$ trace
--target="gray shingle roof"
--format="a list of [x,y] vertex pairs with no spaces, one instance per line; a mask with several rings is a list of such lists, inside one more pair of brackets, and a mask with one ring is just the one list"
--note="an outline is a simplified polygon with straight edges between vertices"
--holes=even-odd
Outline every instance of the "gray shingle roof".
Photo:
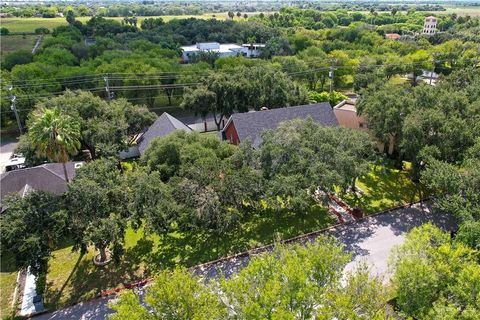
[[165,112],[148,128],[148,129],[141,137],[138,143],[139,150],[141,155],[143,155],[148,146],[153,139],[157,137],[161,137],[165,136],[169,134],[175,130],[179,130],[192,131],[192,129],[187,126],[183,123],[174,117]]
[[[62,163],[48,163],[39,166],[16,170],[0,174],[0,198],[3,202],[4,197],[10,194],[16,193],[23,197],[25,192],[32,189],[45,191],[57,194],[63,193],[66,189],[67,184],[64,175]],[[75,175],[76,171],[75,164],[82,162],[69,162],[66,164],[67,170],[67,174],[70,181]]]
[[267,129],[275,129],[282,122],[299,118],[300,119],[305,119],[310,117],[316,122],[324,126],[337,126],[338,122],[330,105],[328,102],[314,104],[281,108],[245,113],[234,113],[229,121],[233,121],[240,140],[243,141],[248,138],[250,138],[254,146],[258,146],[261,142],[261,133]]

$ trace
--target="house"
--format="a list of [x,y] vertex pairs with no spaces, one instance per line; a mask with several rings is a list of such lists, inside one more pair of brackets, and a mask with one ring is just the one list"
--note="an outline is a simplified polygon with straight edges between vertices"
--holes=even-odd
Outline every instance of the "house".
[[401,37],[401,35],[397,33],[386,33],[385,36],[386,39],[393,40],[399,40]]
[[[8,194],[17,194],[23,197],[29,190],[37,190],[49,192],[55,194],[61,194],[66,190],[67,182],[65,178],[63,166],[61,163],[49,163],[41,165],[7,172],[0,174],[0,201],[2,201]],[[83,162],[66,162],[67,175],[70,180],[74,178],[77,169],[83,165]],[[1,212],[6,210],[0,202]]]
[[254,147],[258,147],[262,141],[261,135],[264,130],[277,128],[280,123],[286,121],[296,119],[305,119],[309,117],[321,125],[330,127],[338,125],[338,122],[329,103],[325,102],[315,104],[281,108],[243,113],[236,113],[230,116],[221,133],[223,140],[227,140],[233,144],[237,144],[250,138]]
[[183,130],[188,132],[192,132],[192,129],[179,120],[169,114],[164,112],[141,136],[137,141],[138,151],[139,155],[143,155],[148,147],[152,140],[158,137],[163,137],[171,133],[176,130]]
[[261,52],[265,47],[265,44],[253,43],[251,44],[242,44],[242,47],[246,48],[247,50],[246,56],[250,58],[255,58],[260,56]]
[[202,43],[196,43],[195,45],[185,46],[181,46],[182,54],[182,60],[187,63],[193,56],[200,52],[213,52],[217,53],[219,57],[240,56],[238,55],[247,56],[249,51],[246,47],[240,46],[236,44],[221,44],[217,42],[206,42]]
[[[356,103],[356,98],[352,98],[354,99],[345,100],[341,102],[332,109],[339,125],[343,127],[366,132],[371,134],[370,130],[367,123],[363,117],[357,114]],[[384,152],[385,146],[383,143],[377,140],[372,136],[376,143],[377,147],[380,152]],[[394,145],[392,139],[389,144],[389,148],[388,153],[391,154],[393,153]]]
[[422,32],[422,34],[427,35],[434,35],[436,32],[437,21],[436,17],[432,16],[429,16],[425,18],[424,22],[424,26]]
[[[430,85],[431,85],[435,86],[437,81],[438,81],[439,76],[440,75],[433,71],[423,70],[422,69],[422,74],[418,76],[417,75],[416,81],[418,82],[422,81]],[[410,73],[406,75],[406,78],[411,80],[415,76],[411,73]]]

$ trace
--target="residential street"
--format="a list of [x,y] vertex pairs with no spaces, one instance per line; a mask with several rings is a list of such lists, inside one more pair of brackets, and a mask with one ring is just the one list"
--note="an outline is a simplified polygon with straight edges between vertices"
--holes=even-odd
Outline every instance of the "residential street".
[[2,140],[0,144],[0,173],[4,172],[5,165],[7,164],[16,147],[19,141],[15,140]]
[[[346,266],[346,271],[352,270],[361,261],[365,261],[371,268],[373,274],[385,276],[388,280],[388,270],[387,265],[388,257],[392,247],[403,242],[405,233],[415,227],[430,221],[436,225],[450,231],[455,225],[453,217],[433,213],[428,203],[419,203],[410,208],[402,208],[378,215],[369,217],[361,221],[350,224],[342,225],[324,232],[335,237],[345,245],[345,249],[353,254],[353,260]],[[114,296],[95,300],[74,306],[52,313],[44,314],[34,318],[35,320],[52,319],[105,319],[110,311],[107,306],[108,301],[113,300]],[[214,277],[220,273],[224,273],[227,277],[237,271],[250,260],[250,256],[243,255],[233,259],[219,263],[208,265],[201,269],[197,269],[195,272],[208,278]],[[316,234],[304,240],[313,240],[319,235]]]

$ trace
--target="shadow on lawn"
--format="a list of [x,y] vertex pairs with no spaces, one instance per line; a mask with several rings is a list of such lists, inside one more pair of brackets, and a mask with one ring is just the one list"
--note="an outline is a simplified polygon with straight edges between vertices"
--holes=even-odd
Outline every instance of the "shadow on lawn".
[[424,186],[418,183],[413,183],[406,172],[399,172],[394,169],[375,167],[368,175],[360,178],[359,182],[364,190],[364,194],[360,196],[355,196],[351,194],[342,194],[341,197],[352,207],[359,207],[363,209],[365,213],[369,214],[381,211],[397,205],[415,202],[425,197]]
[[133,282],[150,276],[163,269],[178,266],[188,267],[252,248],[273,242],[277,239],[285,239],[332,225],[337,221],[328,213],[327,209],[319,206],[315,206],[303,215],[285,211],[279,212],[267,209],[259,213],[254,214],[244,222],[221,235],[210,233],[192,231],[188,233],[173,232],[154,239],[146,236],[141,237],[134,245],[127,248],[119,264],[111,263],[104,267],[95,267],[92,262],[93,255],[91,251],[79,259],[67,280],[62,285],[61,289],[56,291],[49,289],[45,296],[49,306],[58,306],[73,303],[91,298],[102,291]]

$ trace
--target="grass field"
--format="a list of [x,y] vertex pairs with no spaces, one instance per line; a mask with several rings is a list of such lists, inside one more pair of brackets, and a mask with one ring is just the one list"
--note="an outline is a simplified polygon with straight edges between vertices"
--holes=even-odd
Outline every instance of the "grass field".
[[27,36],[19,35],[9,35],[5,36],[1,36],[0,47],[0,53],[6,53],[17,50],[22,49],[28,50],[32,50],[36,41],[38,36],[32,35],[25,35]]
[[446,13],[448,14],[455,13],[462,16],[468,15],[473,16],[480,16],[480,6],[467,6],[463,7],[463,6],[458,7],[454,6],[445,6],[446,10],[447,11],[442,11],[438,13]]
[[[58,17],[54,18],[14,18],[2,18],[0,20],[2,27],[6,27],[12,33],[33,33],[37,27],[45,27],[51,30],[56,27],[67,24],[65,18]],[[168,21],[176,18],[179,19],[184,19],[193,17],[200,19],[227,19],[227,13],[206,13],[202,15],[191,15],[169,16],[158,16],[165,21]],[[84,23],[92,17],[79,17],[76,19]],[[145,18],[158,18],[156,17],[138,17],[138,27],[141,23]],[[119,21],[123,20],[123,17],[107,17],[107,19],[111,19]],[[248,17],[259,13],[260,12],[251,13],[247,13]],[[237,18],[235,15],[234,20],[246,20],[243,18]]]
[[92,263],[94,253],[92,249],[83,258],[77,253],[73,253],[70,246],[57,250],[51,260],[49,273],[47,279],[47,291],[45,295],[46,303],[53,307],[58,307],[78,301],[91,298],[103,290],[122,285],[153,274],[159,270],[177,265],[190,266],[216,259],[220,257],[272,242],[276,239],[285,239],[334,224],[336,220],[323,207],[317,206],[302,216],[287,212],[279,213],[267,210],[261,214],[256,214],[236,228],[220,236],[202,232],[183,233],[179,232],[174,232],[167,234],[162,237],[155,235],[146,236],[141,229],[136,232],[129,228],[126,233],[126,251],[122,260],[118,265],[112,263],[103,268],[94,267]]
[[351,207],[361,207],[366,214],[378,212],[395,206],[417,201],[426,196],[425,188],[422,185],[413,183],[410,179],[408,172],[382,166],[375,166],[373,165],[368,175],[357,179],[356,186],[364,193],[356,197],[350,193],[344,194],[340,194],[341,198]]
[[13,256],[10,254],[3,254],[0,260],[0,266],[1,270],[0,275],[0,319],[4,319],[10,313],[11,309],[11,305],[13,294],[16,284],[17,271],[14,266]]

